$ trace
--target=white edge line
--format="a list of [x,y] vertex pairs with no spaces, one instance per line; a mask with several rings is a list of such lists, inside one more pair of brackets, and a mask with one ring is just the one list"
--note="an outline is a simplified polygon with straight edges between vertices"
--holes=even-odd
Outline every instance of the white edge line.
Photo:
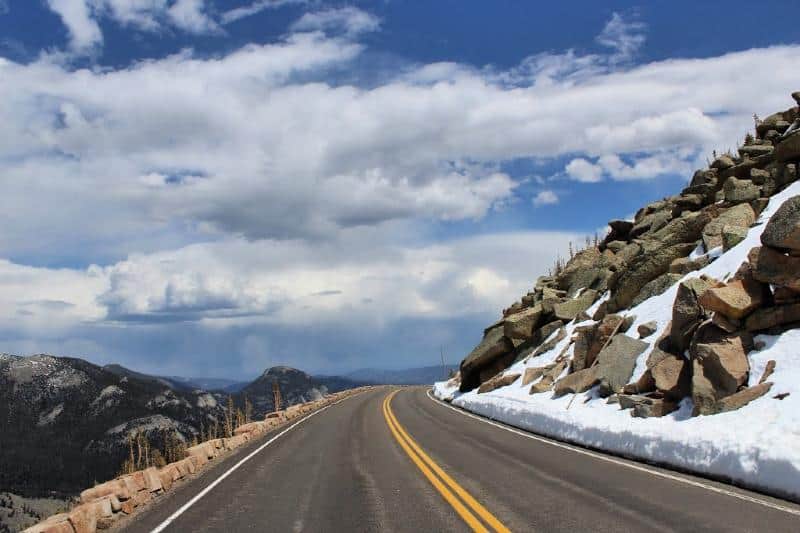
[[445,407],[463,415],[521,436],[532,439],[545,444],[564,449],[635,470],[648,473],[652,475],[682,483],[739,499],[791,514],[800,516],[800,510],[771,502],[734,491],[714,486],[691,479],[652,469],[642,465],[624,461],[585,449],[549,439],[504,425],[452,406],[432,396],[430,389],[426,393],[429,399],[440,406]]
[[254,456],[260,452],[289,431],[325,410],[346,400],[354,396],[348,396],[312,413],[293,424],[270,439],[238,462],[232,467],[221,475],[165,520],[151,531],[151,533],[159,533],[163,531],[174,521],[190,508],[226,478]]

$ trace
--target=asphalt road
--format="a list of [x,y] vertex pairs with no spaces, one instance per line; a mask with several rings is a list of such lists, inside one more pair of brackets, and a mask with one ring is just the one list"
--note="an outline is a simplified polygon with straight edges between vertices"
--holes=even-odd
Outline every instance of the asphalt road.
[[[385,387],[352,397],[309,418],[267,446],[197,500],[197,495],[266,440],[261,438],[213,467],[195,480],[184,484],[126,525],[125,532],[167,531],[172,532],[204,531],[229,533],[243,531],[412,531],[416,532],[488,530],[535,531],[759,531],[800,531],[800,506],[716,483],[678,474],[656,475],[667,471],[651,468],[630,468],[627,461],[608,461],[567,448],[547,444],[466,416],[428,397],[424,388],[407,388],[394,393],[387,411],[385,399],[398,389]],[[183,512],[164,527],[164,522],[182,508]]]

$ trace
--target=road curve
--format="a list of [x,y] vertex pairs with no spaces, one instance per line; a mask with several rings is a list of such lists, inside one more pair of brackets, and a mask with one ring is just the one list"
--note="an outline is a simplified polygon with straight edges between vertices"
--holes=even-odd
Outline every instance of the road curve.
[[[383,387],[352,397],[303,422],[264,448],[186,509],[187,503],[266,440],[261,438],[176,490],[123,527],[127,533],[148,533],[160,527],[169,532],[203,531],[231,533],[241,531],[468,531],[472,530],[559,531],[800,531],[800,506],[699,479],[702,484],[734,491],[740,498],[637,469],[531,439],[466,416],[428,397],[424,387],[398,389]],[[165,521],[183,507],[184,511],[164,528]]]

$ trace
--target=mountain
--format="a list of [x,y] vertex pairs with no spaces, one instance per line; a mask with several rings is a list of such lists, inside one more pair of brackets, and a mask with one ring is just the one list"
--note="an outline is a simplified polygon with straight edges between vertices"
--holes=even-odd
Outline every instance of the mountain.
[[107,371],[120,377],[127,377],[134,378],[138,380],[173,389],[178,390],[190,391],[194,389],[199,389],[203,387],[197,387],[191,382],[182,378],[178,378],[155,376],[134,371],[118,364],[109,364],[102,367]]
[[278,383],[284,406],[315,400],[326,394],[360,386],[365,383],[349,379],[335,376],[314,377],[300,370],[285,366],[277,366],[268,369],[259,377],[241,389],[235,396],[238,402],[243,404],[245,397],[253,404],[254,416],[260,417],[274,410],[273,393],[273,383]]
[[221,378],[197,378],[193,377],[189,378],[171,376],[165,379],[167,379],[188,385],[193,388],[201,389],[211,391],[217,391],[231,393],[235,393],[240,391],[249,383],[236,380]]
[[796,446],[800,393],[800,205],[800,91],[791,95],[798,105],[756,121],[756,132],[748,133],[737,153],[716,154],[708,167],[697,170],[680,193],[646,204],[629,220],[610,220],[608,234],[554,265],[550,275],[540,276],[529,291],[503,311],[501,318],[484,330],[481,342],[462,360],[457,377],[435,385],[435,395],[468,410],[549,436],[739,483],[796,499],[800,497],[800,446]]
[[458,371],[458,365],[447,365],[443,368],[440,364],[436,366],[430,366],[397,370],[375,369],[360,369],[347,374],[346,377],[353,380],[377,384],[418,385],[430,384],[448,378],[452,372]]
[[158,376],[140,373],[117,364],[111,364],[103,366],[103,368],[121,377],[123,376],[134,377],[143,381],[148,381],[172,388],[172,389],[189,391],[196,390],[201,390],[232,393],[238,392],[247,385],[247,382],[221,378],[191,378],[176,376]]
[[[53,496],[70,496],[99,480],[111,479],[119,472],[128,454],[128,439],[139,432],[154,448],[164,449],[167,439],[175,438],[185,443],[223,424],[227,402],[232,399],[235,408],[244,411],[245,397],[254,407],[253,418],[259,418],[273,410],[272,383],[278,382],[285,406],[319,398],[324,394],[358,386],[360,382],[338,377],[315,378],[299,370],[287,367],[273,367],[235,393],[203,391],[196,382],[182,378],[151,376],[117,365],[98,366],[81,359],[40,354],[28,357],[0,353],[0,420],[4,421],[0,436],[0,490],[30,497]],[[238,386],[228,380],[208,380],[209,385]]]
[[126,455],[128,437],[140,431],[156,446],[169,433],[184,441],[191,440],[205,427],[223,418],[222,396],[198,390],[194,391],[173,387],[171,382],[134,372],[119,366],[101,367],[80,359],[45,355],[25,357],[3,354],[0,358],[0,419],[5,421],[0,437],[0,489],[24,495],[70,494],[99,480],[108,479],[118,473]]

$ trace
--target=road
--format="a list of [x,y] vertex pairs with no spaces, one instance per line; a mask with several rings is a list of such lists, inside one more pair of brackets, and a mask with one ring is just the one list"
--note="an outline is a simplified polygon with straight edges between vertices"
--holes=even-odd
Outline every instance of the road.
[[[161,531],[176,532],[201,531],[230,533],[242,531],[417,531],[658,531],[800,531],[800,506],[717,483],[616,459],[611,460],[534,439],[475,419],[430,398],[423,387],[399,388],[383,387],[352,397],[305,420],[254,455],[221,481],[217,479],[268,439],[261,439],[216,465],[195,480],[184,484],[126,525],[126,533]],[[200,498],[196,496],[213,483],[217,483]]]

